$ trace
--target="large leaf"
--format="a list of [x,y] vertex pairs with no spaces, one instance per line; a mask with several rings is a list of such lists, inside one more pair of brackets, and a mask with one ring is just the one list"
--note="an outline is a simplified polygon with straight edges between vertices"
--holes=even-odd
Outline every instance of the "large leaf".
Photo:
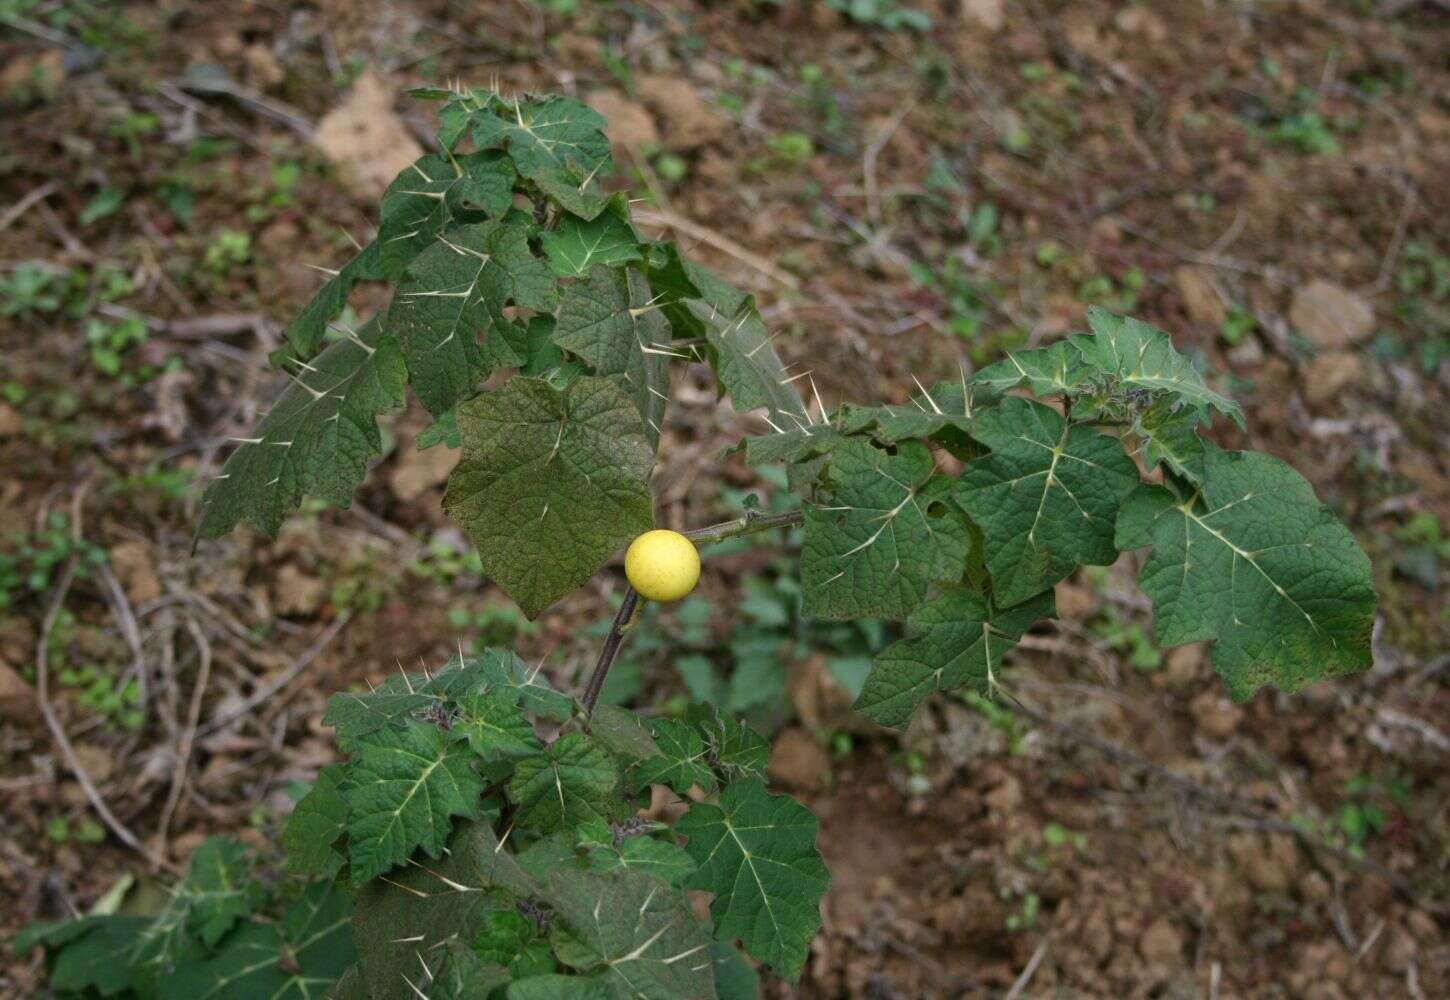
[[1044,591],[1082,565],[1105,565],[1114,561],[1113,528],[1119,505],[1140,481],[1138,471],[1118,440],[1086,427],[1069,425],[1057,412],[1035,401],[1012,397],[979,415],[972,435],[993,453],[967,464],[954,495],[984,533],[986,562],[993,584],[993,599],[998,607],[1010,607]]
[[71,992],[87,995],[92,990],[104,997],[118,996],[126,992],[131,984],[131,961],[139,934],[150,921],[146,917],[124,916],[90,916],[67,922],[28,926],[11,942],[15,955],[22,955],[37,945],[44,945],[48,951],[49,986],[62,995]]
[[519,822],[531,829],[546,831],[612,818],[614,793],[619,777],[616,763],[584,733],[567,733],[545,748],[544,753],[519,760],[509,787],[510,795],[519,806]]
[[1117,523],[1117,542],[1122,548],[1154,547],[1139,573],[1139,584],[1154,602],[1154,639],[1165,645],[1212,639],[1212,662],[1233,697],[1242,701],[1266,683],[1291,691],[1318,680],[1366,669],[1372,661],[1370,641],[1376,603],[1369,561],[1346,528],[1317,500],[1310,485],[1285,463],[1260,453],[1226,452],[1209,445],[1205,454],[1202,491],[1184,503],[1163,487],[1142,485],[1124,505]]
[[831,501],[806,510],[802,573],[806,617],[847,618],[875,615],[902,619],[923,600],[931,583],[959,579],[965,568],[968,532],[960,517],[941,502],[947,481],[933,478],[933,461],[927,446],[915,441],[903,442],[895,455],[855,438],[833,452],[829,472]]
[[430,412],[439,417],[473,392],[479,383],[498,365],[519,365],[522,361],[510,344],[514,322],[504,314],[505,306],[514,305],[549,312],[557,306],[558,295],[553,274],[528,246],[529,229],[521,225],[492,221],[451,227],[413,261],[398,284],[384,322],[400,343],[414,391]]
[[284,335],[295,357],[306,360],[314,354],[323,340],[329,324],[342,313],[354,288],[360,281],[381,280],[385,277],[379,244],[375,242],[369,244],[335,274],[330,277],[284,331]]
[[309,885],[300,900],[289,909],[279,924],[249,924],[227,939],[219,950],[201,961],[184,963],[162,981],[162,1000],[227,1000],[238,997],[265,997],[271,1000],[313,1000],[323,994],[357,958],[350,929],[353,905],[345,894],[325,882]]
[[971,690],[983,695],[992,694],[1003,656],[1038,619],[1055,616],[1054,596],[1050,591],[1004,611],[996,611],[985,597],[963,586],[949,586],[915,611],[907,622],[912,636],[896,642],[879,653],[854,708],[883,726],[903,728],[923,700],[938,691]]
[[590,221],[602,211],[607,201],[599,189],[599,180],[613,171],[610,140],[604,134],[605,119],[586,105],[571,98],[554,96],[540,99],[516,98],[505,100],[497,97],[471,117],[473,138],[479,149],[506,148],[519,172],[574,215]]
[[669,327],[659,310],[649,304],[649,289],[643,278],[632,269],[620,270],[598,265],[591,269],[583,280],[571,284],[564,289],[552,340],[556,345],[577,355],[592,367],[596,375],[619,375],[639,410],[651,445],[657,446],[669,390]]
[[544,381],[516,376],[499,390],[486,393],[460,406],[459,418],[464,454],[450,479],[444,503],[449,513],[463,524],[479,551],[485,573],[507,592],[531,618],[588,580],[622,544],[653,526],[648,483],[654,452],[642,435],[639,412],[614,379],[580,376],[561,393]]
[[203,842],[192,855],[186,879],[178,889],[174,901],[184,901],[187,907],[186,927],[208,946],[214,946],[236,922],[249,916],[260,908],[266,898],[260,886],[252,879],[252,860],[248,849],[238,841],[223,837],[212,837]]
[[287,869],[290,874],[329,879],[338,873],[345,860],[344,855],[333,846],[346,830],[347,802],[339,786],[346,771],[346,765],[334,764],[321,769],[313,786],[294,808],[282,833],[282,842],[286,857]]
[[394,279],[442,232],[459,213],[481,212],[500,219],[512,205],[516,171],[508,157],[494,150],[456,156],[424,155],[398,175],[384,194],[380,208],[381,220],[377,241],[381,264],[387,276]]
[[700,867],[685,885],[715,893],[711,908],[716,938],[742,940],[746,951],[791,981],[797,980],[807,955],[809,943],[821,924],[819,904],[829,885],[829,875],[815,845],[818,823],[813,813],[786,795],[770,795],[761,780],[749,779],[725,787],[718,805],[698,802],[675,826],[678,833],[689,838],[685,848]]
[[621,194],[611,198],[607,210],[587,221],[571,214],[565,214],[557,229],[544,233],[541,240],[545,254],[554,273],[562,277],[574,277],[584,275],[597,265],[614,267],[643,260],[638,238],[630,221],[627,198]]
[[286,518],[308,495],[346,508],[372,460],[381,453],[382,441],[376,417],[404,406],[407,375],[397,341],[370,323],[354,337],[334,343],[302,370],[255,431],[229,458],[220,474],[204,493],[200,535],[217,538],[244,521],[273,536]]
[[419,847],[435,858],[441,853],[456,816],[477,817],[484,783],[472,766],[473,754],[431,724],[413,721],[402,727],[382,728],[357,740],[357,756],[349,771],[351,782],[344,792],[349,806],[349,855],[352,883],[358,886],[406,861]]
[[533,894],[533,884],[502,847],[487,821],[462,823],[449,842],[447,856],[438,862],[423,862],[364,885],[357,895],[354,933],[360,958],[361,981],[366,982],[369,1000],[416,1000],[418,988],[439,974],[447,958],[443,945],[454,938],[470,943],[483,930],[488,914],[502,908],[511,908],[513,897]]
[[651,875],[626,868],[602,874],[567,870],[554,872],[547,881],[547,898],[570,933],[567,937],[555,933],[555,948],[561,962],[583,972],[599,974],[623,996],[648,1000],[686,1000],[714,996],[712,963],[708,939],[703,934],[684,895]]
[[1093,336],[1077,335],[1071,341],[1098,376],[1106,377],[1114,394],[1141,392],[1165,395],[1184,405],[1202,410],[1213,409],[1225,414],[1243,427],[1243,413],[1236,402],[1209,388],[1190,360],[1175,350],[1168,334],[1142,321],[1117,315],[1095,306],[1087,312]]

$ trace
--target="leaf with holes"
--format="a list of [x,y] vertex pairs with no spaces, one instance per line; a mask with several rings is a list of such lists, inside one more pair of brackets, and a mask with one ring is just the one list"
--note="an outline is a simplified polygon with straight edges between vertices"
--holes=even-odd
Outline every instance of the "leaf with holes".
[[401,727],[382,728],[357,740],[356,757],[349,770],[350,783],[344,792],[349,808],[348,831],[352,885],[358,886],[404,862],[420,847],[431,857],[438,857],[452,828],[452,817],[477,817],[484,783],[472,766],[473,754],[431,724],[412,721]]
[[425,155],[403,170],[384,193],[380,209],[381,221],[377,241],[382,269],[388,278],[397,279],[408,265],[458,216],[481,212],[493,218],[501,218],[512,205],[516,172],[509,158],[496,150],[456,156]]
[[593,268],[583,280],[568,285],[563,292],[552,340],[557,346],[576,355],[593,368],[596,375],[618,375],[644,421],[646,436],[653,448],[658,445],[669,389],[669,328],[659,311],[648,303],[648,287],[643,278],[632,269],[618,270],[600,265]]
[[460,401],[472,395],[480,382],[497,367],[519,365],[522,361],[510,344],[515,321],[505,316],[505,307],[513,305],[550,313],[558,304],[558,292],[552,272],[529,248],[529,228],[500,221],[454,226],[443,233],[409,265],[399,282],[383,323],[400,344],[414,391],[430,412],[439,417]]
[[971,690],[986,696],[994,691],[1003,656],[1032,624],[1043,618],[1056,616],[1054,595],[1049,591],[1003,612],[994,608],[986,597],[962,586],[949,586],[915,611],[908,620],[909,637],[896,642],[879,653],[853,708],[885,727],[902,728],[926,698],[939,691]]
[[903,442],[895,455],[854,438],[832,453],[829,475],[830,501],[806,510],[802,571],[805,616],[836,619],[876,615],[902,619],[923,600],[931,583],[959,579],[965,569],[968,530],[958,515],[942,507],[946,481],[933,476],[933,461],[927,446],[917,441]]
[[[356,285],[364,281],[378,281],[386,278],[379,245],[374,241],[359,251],[355,257],[329,278],[285,330],[284,335],[290,347],[290,355],[305,360],[316,353],[326,334],[328,327],[343,311]],[[289,352],[283,352],[282,357],[289,357]]]
[[451,475],[444,501],[445,509],[465,527],[478,549],[485,573],[518,602],[530,619],[589,579],[621,545],[652,527],[652,507],[648,485],[654,452],[642,435],[639,411],[613,378],[579,377],[561,392],[543,381],[516,376],[501,388],[468,401],[458,409],[464,456]]
[[1054,410],[1030,400],[1011,396],[979,416],[972,435],[993,453],[967,464],[954,496],[984,533],[986,562],[993,584],[993,599],[999,608],[1011,607],[1053,586],[1081,565],[1107,565],[1117,557],[1112,528],[1121,502],[1140,482],[1138,471],[1118,440],[1086,427],[1071,426]]
[[519,760],[509,787],[510,796],[519,806],[519,823],[545,832],[590,821],[611,819],[615,810],[614,792],[619,777],[616,763],[584,733],[567,733],[545,748],[542,754]]
[[686,849],[700,868],[686,883],[687,887],[715,893],[711,908],[716,937],[725,940],[740,938],[747,952],[793,982],[799,977],[812,938],[821,925],[820,902],[831,881],[816,846],[818,822],[812,813],[789,796],[769,794],[761,780],[751,779],[726,786],[717,805],[697,802],[676,825],[676,832],[688,838]]
[[588,221],[567,213],[556,229],[543,233],[541,242],[553,273],[561,277],[577,277],[585,274],[598,265],[615,267],[643,260],[638,237],[631,225],[626,195],[620,194],[610,198],[608,207],[593,219]]
[[546,884],[546,898],[569,933],[554,935],[554,948],[561,962],[583,973],[600,975],[620,996],[686,1000],[714,995],[712,964],[708,940],[701,930],[684,895],[652,875],[625,868],[602,874],[579,871],[559,871],[552,873]]
[[1221,451],[1210,445],[1205,452],[1202,490],[1187,502],[1180,502],[1164,487],[1142,485],[1124,504],[1117,523],[1117,543],[1124,548],[1153,547],[1139,574],[1139,584],[1154,602],[1154,640],[1164,645],[1213,640],[1212,663],[1233,697],[1242,701],[1266,683],[1290,692],[1315,681],[1363,670],[1371,664],[1370,638],[1377,604],[1369,562],[1349,531],[1318,501],[1308,483],[1287,465],[1265,454]]
[[1140,391],[1165,396],[1183,405],[1204,411],[1214,409],[1232,418],[1240,427],[1244,426],[1242,410],[1236,402],[1209,388],[1190,360],[1175,350],[1167,333],[1141,321],[1117,315],[1095,306],[1088,310],[1088,319],[1093,335],[1076,335],[1071,341],[1097,376],[1106,378],[1115,393]]
[[342,507],[348,506],[371,461],[381,453],[382,439],[376,420],[381,414],[403,408],[407,376],[397,342],[370,323],[354,338],[334,343],[302,370],[257,428],[254,436],[238,446],[204,496],[199,535],[210,538],[220,537],[243,521],[274,537],[285,519],[308,495]]
[[611,144],[603,132],[606,120],[582,102],[564,96],[533,99],[516,97],[509,99],[495,98],[471,116],[472,135],[478,149],[505,148],[522,176],[529,179],[572,214],[591,221],[603,210],[608,201],[599,189],[599,180],[613,171]]

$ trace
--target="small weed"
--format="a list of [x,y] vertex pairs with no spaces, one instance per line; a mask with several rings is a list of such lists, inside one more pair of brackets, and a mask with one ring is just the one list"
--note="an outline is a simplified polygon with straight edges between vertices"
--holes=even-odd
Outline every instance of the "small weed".
[[1254,314],[1237,306],[1227,309],[1220,331],[1220,335],[1224,342],[1231,346],[1236,346],[1241,343],[1258,329],[1258,322]]
[[135,316],[115,321],[93,318],[87,322],[85,334],[91,360],[95,368],[106,376],[115,377],[121,373],[124,353],[133,347],[145,343],[148,338],[148,330],[144,322]]
[[930,16],[924,12],[910,7],[905,7],[894,0],[826,0],[827,6],[848,16],[853,22],[887,31],[908,30],[918,32],[928,32],[933,24]]
[[50,588],[55,572],[73,556],[77,557],[78,575],[84,576],[88,570],[104,563],[106,559],[105,549],[86,541],[73,538],[67,517],[59,512],[52,512],[41,530],[33,535],[13,535],[6,549],[0,549],[0,608],[10,607],[26,594],[37,595]]
[[207,270],[218,276],[226,276],[234,268],[244,264],[251,258],[251,237],[247,233],[230,229],[221,229],[205,251],[204,265]]

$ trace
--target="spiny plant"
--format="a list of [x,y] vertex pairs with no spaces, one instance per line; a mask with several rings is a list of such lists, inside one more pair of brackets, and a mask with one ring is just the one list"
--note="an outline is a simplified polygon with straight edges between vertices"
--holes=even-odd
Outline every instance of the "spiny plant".
[[[1302,477],[1269,455],[1223,450],[1199,434],[1216,416],[1242,424],[1242,413],[1152,326],[1094,309],[1086,332],[918,392],[903,405],[808,407],[752,300],[666,243],[641,240],[624,197],[602,190],[612,166],[604,119],[572,98],[428,89],[421,96],[441,101],[439,148],[404,171],[384,194],[377,237],[334,274],[290,325],[275,360],[292,382],[206,492],[200,534],[216,538],[243,522],[273,534],[306,496],[346,505],[383,445],[378,420],[414,394],[435,419],[422,442],[462,445],[443,503],[473,539],[484,572],[534,618],[597,574],[624,545],[653,529],[651,486],[675,363],[705,363],[736,410],[758,415],[770,431],[741,442],[748,466],[783,465],[799,505],[686,532],[694,545],[801,524],[803,613],[810,618],[904,620],[906,634],[877,655],[855,707],[885,727],[902,727],[934,692],[965,692],[985,704],[1001,690],[1005,655],[1028,629],[1054,614],[1053,586],[1081,566],[1112,564],[1123,550],[1148,550],[1138,577],[1153,604],[1158,645],[1211,641],[1213,665],[1235,699],[1270,684],[1287,691],[1367,667],[1375,602],[1367,559]],[[790,981],[802,974],[828,882],[810,811],[765,785],[766,741],[709,704],[653,719],[595,703],[641,602],[630,585],[581,696],[564,695],[503,648],[334,697],[326,717],[345,760],[323,770],[284,830],[287,877],[259,890],[242,849],[224,840],[205,847],[161,914],[105,914],[30,930],[21,944],[46,946],[57,991],[135,997],[407,998],[743,998],[757,994],[756,961]],[[680,565],[627,566],[630,579],[652,593],[678,598],[699,572],[676,538],[639,558],[682,558]],[[355,330],[338,321],[360,282],[392,284],[391,303]],[[661,785],[680,796],[673,811],[646,808]],[[688,890],[710,895],[708,917],[692,907]]]

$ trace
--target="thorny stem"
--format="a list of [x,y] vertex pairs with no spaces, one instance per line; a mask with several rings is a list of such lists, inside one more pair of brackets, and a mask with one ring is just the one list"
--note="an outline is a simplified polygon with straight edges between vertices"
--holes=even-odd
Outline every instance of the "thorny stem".
[[[601,648],[595,667],[589,678],[581,701],[586,715],[592,713],[627,631],[631,625],[639,602],[639,593],[631,586],[627,586],[624,598]],[[698,544],[710,544],[729,538],[799,524],[804,520],[804,511],[797,510],[771,515],[751,510],[740,517],[730,521],[684,532],[685,537]]]

